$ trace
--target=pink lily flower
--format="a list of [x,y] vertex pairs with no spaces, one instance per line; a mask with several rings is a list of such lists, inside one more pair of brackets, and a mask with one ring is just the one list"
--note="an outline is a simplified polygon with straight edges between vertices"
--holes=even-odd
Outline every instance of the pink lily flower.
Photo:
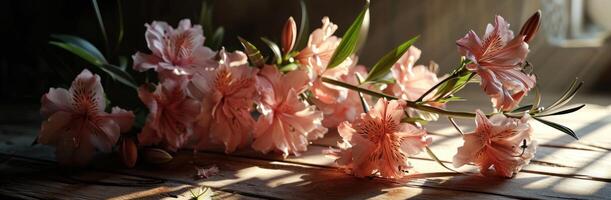
[[257,69],[247,66],[245,62],[243,65],[231,66],[246,60],[246,54],[240,53],[227,54],[222,50],[219,52],[220,60],[217,68],[211,68],[198,72],[192,79],[189,90],[194,96],[202,102],[202,111],[197,120],[198,127],[196,133],[199,138],[199,143],[195,146],[200,149],[209,144],[211,138],[214,143],[220,143],[224,144],[226,153],[234,152],[239,147],[243,147],[250,143],[251,139],[251,134],[254,123],[251,113],[254,104],[256,75]]
[[257,84],[260,95],[260,99],[257,103],[261,114],[258,119],[254,128],[254,141],[252,145],[253,149],[266,153],[270,151],[275,150],[282,152],[285,159],[290,153],[299,156],[301,152],[306,151],[310,140],[322,138],[328,130],[320,125],[323,118],[322,112],[316,110],[316,107],[308,104],[299,98],[299,95],[303,93],[307,88],[309,80],[306,72],[301,70],[291,71],[284,75],[278,71],[277,67],[272,65],[265,65],[257,78]]
[[[531,139],[532,127],[527,123],[528,119],[527,116],[520,119],[508,118],[501,114],[496,114],[488,119],[485,114],[478,110],[476,112],[476,131],[464,134],[464,145],[458,148],[457,154],[454,156],[453,163],[455,167],[459,167],[469,163],[473,163],[479,167],[482,174],[487,175],[495,175],[506,177],[511,177],[516,173],[520,171],[523,166],[527,165],[534,156],[536,149],[536,141]],[[494,168],[493,173],[488,169]]]
[[[395,63],[391,69],[391,73],[396,82],[396,83],[390,85],[389,88],[393,95],[406,100],[414,101],[418,99],[432,87],[440,81],[436,74],[438,66],[433,61],[429,66],[419,65],[415,65],[416,61],[420,58],[421,50],[413,46],[411,46],[405,54]],[[411,117],[418,117],[427,120],[437,120],[438,116],[437,114],[420,111],[410,108],[406,109]],[[440,103],[436,103],[431,106],[444,107],[445,105]],[[428,96],[422,100],[427,100],[436,92],[431,92]]]
[[509,110],[517,106],[522,98],[529,90],[535,86],[536,78],[521,71],[522,67],[520,66],[524,61],[529,51],[528,45],[524,40],[526,36],[520,35],[514,38],[513,32],[509,28],[509,24],[500,16],[495,17],[495,26],[488,24],[483,42],[472,30],[466,36],[456,41],[460,53],[473,63],[467,64],[467,69],[477,73],[481,78],[481,86],[485,93],[490,96],[495,107],[505,111]]
[[[364,112],[360,97],[356,91],[348,90],[347,93],[347,97],[341,102],[333,101],[330,103],[313,98],[312,101],[324,114],[324,118],[322,122],[323,126],[329,128],[336,128],[341,122],[346,121],[351,122],[357,118],[360,114]],[[361,77],[366,77],[367,73],[366,67],[358,64],[358,66],[350,67],[348,74],[342,75],[334,79],[355,85],[359,84],[356,78],[357,73]],[[367,95],[364,95],[365,100],[368,105],[372,102],[371,96]],[[370,87],[371,90],[376,88]]]
[[192,75],[194,70],[200,67],[213,64],[213,58],[216,54],[210,49],[203,46],[205,39],[200,25],[192,26],[189,19],[184,19],[179,22],[179,26],[175,29],[165,22],[155,21],[150,24],[145,24],[147,29],[145,35],[148,48],[152,51],[152,55],[139,52],[132,56],[134,62],[133,69],[141,72],[152,69],[160,73],[160,79],[184,75]]
[[363,177],[373,175],[379,173],[380,177],[391,178],[400,178],[404,176],[406,171],[412,168],[408,161],[408,157],[419,153],[428,145],[432,142],[431,138],[427,136],[426,131],[408,123],[400,123],[404,115],[405,102],[394,100],[389,101],[384,99],[379,99],[378,101],[368,113],[364,113],[352,123],[344,122],[338,127],[338,132],[343,139],[343,143],[338,143],[341,149],[329,152],[331,155],[339,157],[335,162],[340,166],[344,168],[350,173],[358,177]]
[[61,88],[51,88],[48,93],[42,96],[41,105],[41,113],[46,120],[42,123],[41,131],[37,141],[42,144],[51,145],[56,147],[56,157],[59,163],[65,165],[74,165],[81,166],[87,164],[93,156],[96,149],[103,152],[110,152],[113,146],[118,140],[121,133],[129,131],[133,125],[134,115],[131,111],[127,111],[117,107],[113,107],[110,114],[105,112],[106,106],[106,101],[99,76],[93,74],[85,69],[75,78],[69,90]]
[[184,145],[187,140],[193,133],[193,125],[200,111],[200,102],[190,97],[187,93],[186,89],[187,81],[182,79],[175,80],[173,79],[166,79],[161,84],[157,85],[155,91],[151,93],[146,86],[141,86],[138,92],[140,99],[148,108],[150,112],[141,133],[138,136],[138,140],[141,145],[161,145],[168,150],[175,151]]
[[348,91],[347,89],[325,83],[323,83],[320,77],[336,78],[343,75],[346,75],[349,71],[348,67],[352,65],[353,61],[352,58],[347,58],[344,62],[332,69],[327,69],[327,66],[334,52],[341,41],[341,39],[332,34],[339,28],[330,21],[328,17],[324,17],[322,20],[322,27],[314,30],[311,34],[307,45],[295,58],[301,65],[301,69],[308,71],[312,84],[311,90],[315,98],[323,102],[328,104],[341,102],[347,97]]

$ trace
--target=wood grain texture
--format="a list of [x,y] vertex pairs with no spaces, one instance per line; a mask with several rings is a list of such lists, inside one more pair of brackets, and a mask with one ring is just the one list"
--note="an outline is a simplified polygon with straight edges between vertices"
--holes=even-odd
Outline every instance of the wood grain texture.
[[[144,198],[179,198],[188,197],[188,189],[201,186],[214,188],[219,198],[310,199],[365,199],[402,199],[411,197],[417,199],[445,198],[452,199],[494,199],[517,198],[558,199],[566,198],[581,199],[607,199],[611,193],[610,178],[611,158],[606,147],[610,146],[603,131],[582,131],[584,138],[577,143],[571,140],[557,140],[563,133],[540,131],[545,129],[535,125],[535,137],[544,144],[537,151],[536,159],[513,179],[504,179],[474,175],[463,175],[451,172],[440,166],[423,153],[411,158],[414,168],[406,178],[396,181],[352,177],[334,166],[332,159],[322,155],[322,150],[334,146],[339,138],[336,133],[329,133],[324,139],[315,141],[302,156],[285,158],[276,154],[265,155],[251,150],[241,150],[231,155],[226,155],[220,150],[210,149],[194,154],[190,151],[182,151],[176,154],[174,160],[164,165],[150,165],[139,163],[135,169],[124,169],[113,155],[99,155],[88,169],[64,173],[53,161],[53,148],[41,145],[30,146],[36,136],[38,127],[30,123],[22,124],[0,125],[0,134],[4,140],[0,142],[1,179],[0,195],[27,199],[48,198],[116,198],[121,199]],[[434,142],[431,147],[447,165],[462,141],[450,128],[441,123],[430,126]],[[600,126],[606,131],[606,123],[598,122],[596,118],[605,119],[607,106],[587,107],[586,113],[577,113],[569,118],[558,117],[554,120],[577,126]],[[196,167],[207,167],[217,165],[221,173],[208,179],[195,179]],[[476,172],[475,166],[465,166],[458,170],[465,172]],[[140,187],[125,186],[133,182],[147,183]],[[585,148],[597,142],[604,148]],[[463,120],[460,124],[469,125],[468,120]],[[73,192],[64,194],[65,189]]]
[[[54,162],[1,155],[0,174],[2,178],[0,181],[0,197],[26,199],[113,199],[117,200],[128,199],[190,199],[192,195],[188,190],[199,191],[199,186],[161,179],[146,177],[141,177],[102,171],[91,169],[68,169],[60,167]],[[234,199],[257,199],[257,198],[221,191],[214,191],[213,198]]]

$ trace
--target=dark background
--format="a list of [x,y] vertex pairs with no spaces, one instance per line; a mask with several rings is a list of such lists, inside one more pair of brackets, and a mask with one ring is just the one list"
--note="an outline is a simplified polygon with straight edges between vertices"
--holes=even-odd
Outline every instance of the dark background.
[[[51,34],[69,34],[79,36],[92,42],[104,53],[105,47],[91,0],[56,0],[52,1],[10,0],[0,2],[0,15],[2,46],[0,56],[0,105],[25,105],[38,104],[41,96],[51,87],[67,87],[72,79],[88,64],[67,52],[48,44]],[[371,2],[371,23],[368,43],[364,46],[360,61],[369,66],[390,49],[413,36],[421,34],[421,40],[415,44],[423,50],[423,57],[420,62],[424,64],[433,59],[441,64],[443,74],[448,72],[458,58],[453,42],[471,28],[481,34],[486,23],[492,21],[493,14],[501,14],[512,22],[512,29],[516,29],[538,7],[530,5],[530,1],[419,1],[384,0]],[[110,62],[117,63],[117,54],[129,57],[137,51],[147,51],[144,38],[145,24],[155,20],[166,21],[174,27],[182,18],[190,18],[194,24],[198,24],[202,4],[201,0],[168,1],[164,0],[125,0],[121,2],[125,25],[124,43],[116,47],[118,28],[118,5],[116,0],[99,0],[99,4],[110,42]],[[225,27],[224,45],[229,49],[239,49],[237,38],[238,34],[264,48],[258,37],[265,36],[277,42],[283,23],[290,16],[294,16],[299,23],[299,2],[295,0],[240,0],[220,1],[214,2],[213,25]],[[558,49],[547,44],[543,37],[538,36],[534,42],[530,56],[537,67],[534,71],[546,73],[544,69],[559,70],[571,75],[584,74],[591,78],[585,91],[603,93],[609,92],[609,67],[593,76],[585,66],[586,61],[591,65],[609,65],[608,48]],[[363,2],[351,0],[332,1],[328,0],[311,0],[307,2],[309,8],[310,30],[319,27],[321,17],[328,16],[340,27],[336,35],[341,35],[362,7]],[[568,83],[567,78],[544,74],[540,83],[551,91],[561,91]],[[108,95],[124,94],[124,87],[103,77]],[[132,95],[120,95],[119,104],[131,101],[138,97]],[[593,55],[598,55],[593,63]]]

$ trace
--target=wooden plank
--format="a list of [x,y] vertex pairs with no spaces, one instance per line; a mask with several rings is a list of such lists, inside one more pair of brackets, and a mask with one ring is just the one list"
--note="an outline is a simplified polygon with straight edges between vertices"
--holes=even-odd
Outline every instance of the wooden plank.
[[[1,156],[0,173],[2,179],[0,179],[0,195],[8,198],[31,199],[114,199],[118,200],[125,199],[190,199],[192,195],[188,190],[199,191],[199,186],[180,183],[161,179],[140,177],[120,174],[96,171],[91,169],[79,170],[69,170],[58,167],[56,163],[15,157],[8,157],[4,155]],[[214,198],[235,199],[257,199],[255,198],[216,190],[213,195]]]
[[[189,184],[193,183],[211,186],[221,186],[225,191],[250,192],[261,197],[277,198],[288,197],[280,193],[296,194],[285,186],[295,186],[287,183],[294,183],[307,188],[314,187],[325,187],[324,180],[319,180],[318,176],[330,176],[333,171],[333,176],[344,176],[342,185],[348,188],[353,184],[362,184],[363,180],[353,179],[345,182],[346,177],[350,177],[334,169],[329,169],[333,161],[321,155],[322,147],[313,145],[302,157],[295,158],[291,157],[283,161],[281,157],[276,155],[263,155],[250,151],[242,151],[232,156],[227,156],[213,152],[202,153],[195,157],[186,152],[179,153],[178,158],[169,165],[159,167],[141,166],[137,169],[123,170],[116,166],[105,166],[104,169],[111,169],[115,172],[143,176],[157,177]],[[592,179],[588,176],[567,178],[561,175],[570,175],[578,164],[604,154],[599,160],[590,164],[579,170],[589,173],[602,172],[602,174],[593,174],[593,177],[607,177],[608,159],[607,152],[589,157],[575,163],[569,162],[567,167],[549,166],[545,162],[555,163],[562,158],[564,163],[570,158],[561,155],[575,155],[580,156],[584,152],[602,152],[568,149],[570,153],[560,152],[560,157],[552,154],[559,153],[558,148],[550,147],[544,147],[554,151],[538,150],[554,156],[540,162],[530,165],[514,179],[506,180],[499,180],[476,176],[456,176],[427,159],[425,155],[420,155],[412,161],[421,174],[411,176],[407,182],[396,183],[400,189],[392,190],[403,195],[420,195],[415,197],[432,197],[442,191],[461,192],[475,192],[484,198],[509,197],[525,197],[548,198],[556,197],[575,198],[603,198],[609,194],[608,180],[602,179]],[[11,146],[5,142],[0,144],[0,148],[4,152],[32,156],[37,156],[49,158],[52,154],[50,149],[42,146],[30,147],[26,144],[33,139],[35,134],[22,134],[18,137],[13,134],[18,139],[10,140]],[[192,179],[195,165],[207,165],[217,163],[223,172],[220,176],[225,177],[217,180],[196,181]],[[450,153],[458,146],[453,144],[461,139],[457,137],[433,145],[433,150],[444,149],[437,153],[446,160],[451,157]],[[374,197],[385,198],[386,193],[382,194],[367,190],[356,197],[370,197],[375,196],[365,192],[379,194]],[[449,136],[441,135],[435,135],[435,141],[440,141]],[[339,139],[331,134],[321,142]],[[392,187],[373,184],[369,186],[379,189]],[[252,189],[262,185],[264,191]],[[492,187],[485,182],[493,182],[497,188]],[[279,183],[276,178],[269,177],[283,177]],[[334,190],[322,190],[333,194]],[[376,180],[388,185],[387,181]],[[451,149],[442,145],[452,145]],[[315,196],[307,194],[304,198]],[[174,175],[170,171],[178,171]],[[297,190],[301,194],[305,190]],[[470,165],[466,170],[473,169]],[[341,193],[333,197],[340,197]],[[427,193],[423,196],[419,193]]]
[[[307,191],[290,189],[297,185],[306,188],[314,187],[318,188],[327,188],[332,186],[318,186],[328,182],[336,182],[340,186],[335,189],[321,190],[325,194],[329,193],[338,198],[346,194],[336,191],[343,187],[348,188],[353,185],[366,185],[364,192],[350,198],[360,198],[369,193],[376,193],[367,189],[393,188],[392,184],[402,187],[421,187],[455,191],[494,194],[498,197],[531,198],[582,198],[586,197],[601,198],[610,193],[607,182],[569,178],[532,173],[521,173],[513,179],[502,179],[477,176],[460,176],[454,173],[449,173],[434,162],[429,160],[411,159],[417,173],[412,175],[401,182],[395,183],[376,179],[376,182],[355,178],[345,174],[340,170],[328,169],[328,165],[332,165],[332,160],[327,158],[320,154],[322,148],[318,146],[311,146],[310,150],[301,157],[294,158],[290,157],[286,161],[291,162],[259,160],[258,157],[272,160],[278,157],[257,154],[251,155],[247,152],[241,150],[241,155],[225,155],[221,153],[199,153],[196,157],[189,152],[182,152],[169,164],[157,167],[145,166],[134,169],[122,170],[116,166],[110,168],[122,173],[179,181],[188,183],[193,182],[193,168],[195,164],[205,166],[214,164],[218,165],[222,173],[217,177],[207,180],[199,181],[198,184],[225,189],[231,191],[248,191],[264,197],[270,196],[282,198],[290,198],[284,194],[293,192],[303,194]],[[402,194],[415,194],[413,188],[401,188]],[[303,198],[316,198],[312,195],[304,195]],[[472,166],[465,170],[475,170]],[[490,181],[495,187],[490,187]],[[321,163],[323,167],[317,167]]]
[[[611,172],[606,169],[611,169],[611,152],[605,151],[597,151],[567,148],[559,148],[547,146],[539,146],[532,162],[523,169],[533,173],[538,173],[559,176],[565,176],[583,179],[590,179],[611,182]],[[444,135],[431,135],[433,142],[431,148],[440,159],[451,164],[452,159],[457,150],[456,149],[461,146],[463,142],[461,137],[457,135],[450,136]],[[319,145],[324,147],[328,146],[335,147],[340,138],[337,133],[331,133],[323,139],[314,142],[314,144]],[[423,154],[414,156],[422,159],[430,159],[429,155]]]
[[[98,157],[92,166],[98,170],[102,170],[108,173],[150,178],[191,185],[198,185],[216,188],[223,191],[270,199],[287,199],[352,198],[361,199],[365,198],[380,199],[402,199],[406,198],[425,199],[444,197],[451,199],[461,199],[466,196],[482,199],[505,199],[511,196],[482,193],[475,191],[464,191],[447,188],[423,187],[417,184],[400,184],[378,179],[373,180],[361,179],[350,176],[334,168],[326,167],[318,167],[311,163],[319,163],[321,156],[317,150],[307,152],[316,154],[316,157],[306,156],[300,158],[312,158],[306,162],[297,160],[292,163],[274,160],[282,157],[262,155],[255,152],[249,152],[268,160],[251,159],[243,157],[226,155],[219,153],[200,153],[194,156],[188,151],[180,152],[171,163],[163,165],[140,165],[134,169],[125,169],[114,159],[107,157]],[[22,143],[15,143],[9,147],[0,147],[0,152],[48,160],[53,158],[52,149],[46,146],[38,145],[31,147]],[[194,179],[195,167],[216,165],[221,169],[221,173],[209,179],[201,180]],[[327,165],[331,165],[333,160],[325,158]],[[31,141],[23,138],[16,141]],[[350,189],[357,189],[360,191],[356,193]],[[299,161],[306,164],[297,164]]]

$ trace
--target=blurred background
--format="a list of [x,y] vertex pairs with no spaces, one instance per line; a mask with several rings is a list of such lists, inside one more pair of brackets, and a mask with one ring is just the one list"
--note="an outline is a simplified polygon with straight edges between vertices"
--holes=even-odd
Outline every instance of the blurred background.
[[[562,92],[576,75],[586,82],[582,94],[611,95],[611,43],[607,38],[611,25],[611,1],[599,0],[521,0],[517,1],[499,0],[372,0],[370,30],[367,40],[360,53],[360,63],[370,66],[389,50],[413,36],[422,35],[416,46],[424,51],[419,63],[426,64],[432,60],[440,64],[440,73],[448,73],[459,60],[454,41],[471,29],[479,34],[483,34],[486,24],[492,22],[495,14],[500,14],[512,24],[512,28],[516,33],[524,21],[538,9],[543,11],[542,30],[531,44],[531,52],[528,59],[534,66],[534,71],[540,75],[538,81],[544,92]],[[66,87],[87,63],[59,48],[49,45],[50,34],[69,34],[79,36],[90,41],[100,49],[104,49],[104,43],[91,1],[75,0],[36,1],[31,0],[0,1],[0,32],[3,43],[0,55],[0,104],[6,106],[38,104],[41,96],[51,87]],[[130,57],[137,51],[147,51],[144,36],[145,24],[155,20],[166,21],[174,26],[183,18],[190,18],[194,24],[199,22],[203,0],[168,1],[164,0],[99,0],[99,6],[108,34],[112,54]],[[218,1],[208,0],[214,7],[212,17],[213,27],[222,26],[225,30],[224,45],[230,50],[241,49],[237,40],[238,35],[252,41],[262,49],[267,49],[257,38],[265,36],[277,42],[285,20],[292,15],[299,24],[300,11],[299,0],[252,0]],[[346,0],[307,0],[311,30],[320,26],[320,18],[327,16],[340,27],[336,35],[341,36],[361,9],[364,1]],[[118,9],[123,11],[125,28],[123,43],[119,46],[112,46],[118,35]],[[113,87],[106,87],[107,93],[112,93]],[[117,62],[116,58],[110,58],[111,62]]]

